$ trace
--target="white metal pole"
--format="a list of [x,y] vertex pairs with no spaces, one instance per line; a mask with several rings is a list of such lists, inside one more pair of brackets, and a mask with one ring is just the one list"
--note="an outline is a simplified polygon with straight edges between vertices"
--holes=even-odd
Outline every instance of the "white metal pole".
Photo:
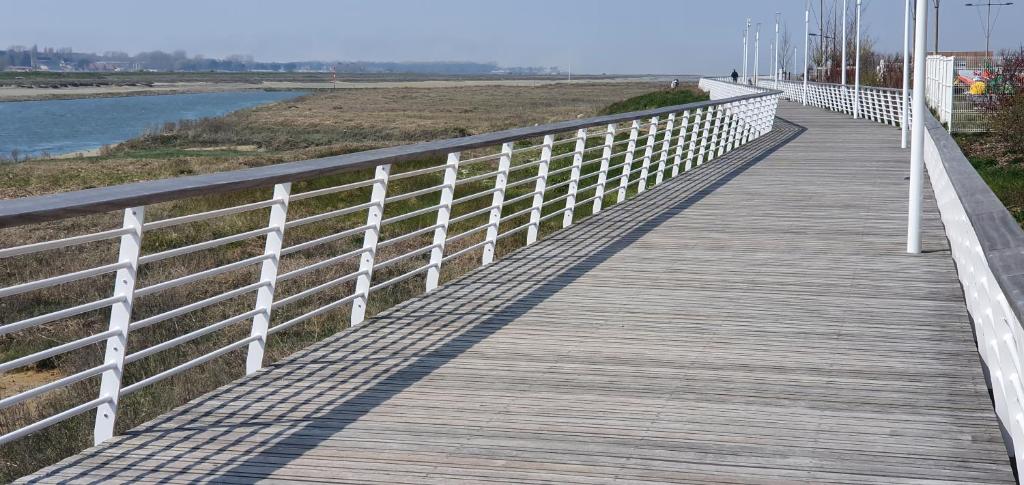
[[267,258],[262,262],[260,280],[263,285],[257,291],[255,310],[260,312],[253,317],[250,335],[258,339],[249,343],[246,361],[246,375],[252,374],[262,368],[267,341],[267,337],[273,304],[287,215],[288,206],[291,190],[291,183],[275,184],[272,197],[275,202],[271,207],[268,228],[272,231],[267,233],[266,237],[264,254]]
[[587,128],[582,128],[577,130],[575,148],[569,183],[567,191],[565,210],[563,214],[563,228],[571,226],[573,222],[576,203],[576,195],[578,191],[579,182],[587,139]]
[[903,55],[903,80],[901,120],[901,148],[907,148],[908,139],[909,106],[909,75],[910,24],[911,8],[911,0],[905,0],[904,36]]
[[914,53],[914,83],[915,89],[913,95],[913,113],[917,114],[912,127],[910,169],[910,182],[907,253],[917,254],[921,252],[921,213],[923,193],[924,151],[924,130],[923,115],[925,108],[924,86],[926,81],[925,65],[926,57],[928,0],[917,0]]
[[140,206],[124,210],[123,227],[127,232],[121,236],[118,261],[124,266],[116,272],[113,296],[120,297],[120,301],[111,306],[109,325],[109,329],[118,333],[108,338],[106,344],[104,363],[108,368],[101,375],[99,397],[108,399],[98,406],[94,426],[94,445],[97,445],[113,436],[118,409],[118,405],[126,353],[127,341],[132,312],[133,298],[143,231],[144,207]]
[[[554,135],[548,134],[543,138],[540,162],[538,166],[537,179],[535,183],[535,188],[530,216],[530,224],[527,230],[527,245],[535,243],[539,236],[540,220],[542,212],[546,187],[554,140]],[[509,142],[509,150],[511,154],[512,146]]]
[[843,0],[842,28],[841,73],[841,84],[845,86],[847,83],[847,29],[847,22],[848,0]]
[[507,142],[502,145],[495,182],[495,191],[492,196],[492,200],[489,223],[486,231],[485,242],[482,253],[481,265],[485,266],[491,264],[495,258],[497,239],[499,232],[507,182],[514,148],[514,143]]
[[744,33],[744,43],[743,66],[742,70],[743,78],[744,85],[747,81],[749,73],[748,69],[749,51],[749,33],[751,22],[749,18],[746,21]]
[[807,99],[808,81],[807,77],[808,61],[809,37],[809,0],[806,1],[805,8],[805,46],[803,72],[803,105],[807,106]]
[[753,83],[756,87],[758,81],[759,73],[759,43],[760,27],[760,23],[756,24],[755,43],[754,70]]
[[461,152],[452,152],[448,154],[444,172],[442,189],[440,193],[440,199],[433,239],[433,247],[430,254],[430,266],[427,271],[424,291],[429,292],[437,288],[439,284],[443,259],[447,237],[447,231],[454,198],[455,185],[457,178]]
[[390,164],[376,166],[370,201],[370,206],[367,210],[367,228],[364,232],[363,252],[360,258],[359,273],[356,280],[354,292],[355,298],[352,303],[350,320],[352,326],[360,325],[364,320],[369,300],[369,291],[372,281],[373,267],[375,263],[377,246],[379,239],[388,182],[391,168]]
[[856,28],[855,73],[854,104],[854,118],[860,118],[860,85],[861,29],[861,16],[862,0],[857,0],[856,5]]
[[777,83],[779,80],[779,35],[779,21],[780,13],[776,11],[775,32],[774,51],[773,74],[773,80]]

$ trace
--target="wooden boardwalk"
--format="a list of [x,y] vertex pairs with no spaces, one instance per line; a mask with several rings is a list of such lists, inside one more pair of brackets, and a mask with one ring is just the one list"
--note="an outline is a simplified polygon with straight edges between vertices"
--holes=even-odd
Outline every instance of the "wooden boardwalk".
[[37,482],[184,482],[477,483],[790,483],[1012,483],[1013,477],[984,382],[960,288],[933,200],[926,200],[924,255],[906,255],[907,153],[899,149],[897,129],[832,113],[783,103],[774,134],[425,296],[392,310],[360,328],[340,334],[254,376],[218,390],[121,437],[28,477]]

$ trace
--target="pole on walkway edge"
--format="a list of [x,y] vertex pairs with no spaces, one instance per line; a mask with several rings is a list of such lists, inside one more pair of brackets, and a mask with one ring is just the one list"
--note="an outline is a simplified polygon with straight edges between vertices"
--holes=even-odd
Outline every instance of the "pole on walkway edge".
[[911,0],[905,0],[904,36],[903,55],[903,84],[902,99],[901,122],[901,148],[907,148],[908,144],[909,120],[909,92],[910,86],[909,82],[910,76],[909,67],[910,31],[911,9]]
[[917,14],[915,30],[914,59],[914,80],[913,105],[912,112],[916,114],[912,128],[911,141],[909,206],[907,252],[913,254],[921,253],[921,230],[924,164],[924,126],[923,119],[925,111],[924,87],[926,80],[926,57],[928,0],[917,0]]
[[847,83],[847,15],[848,7],[847,0],[843,0],[842,29],[842,35],[841,74],[841,83],[844,87]]
[[854,82],[855,86],[854,91],[854,118],[861,118],[861,106],[859,93],[860,89],[861,40],[861,10],[862,0],[856,0],[856,25],[855,78]]
[[807,72],[808,66],[809,32],[809,4],[810,0],[807,0],[805,7],[805,46],[804,55],[803,78],[803,105],[806,106],[807,104],[808,76]]

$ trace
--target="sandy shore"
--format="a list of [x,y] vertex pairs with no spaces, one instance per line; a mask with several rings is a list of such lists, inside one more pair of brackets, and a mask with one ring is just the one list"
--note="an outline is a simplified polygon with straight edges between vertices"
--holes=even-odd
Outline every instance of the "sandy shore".
[[[290,90],[355,89],[390,88],[440,88],[494,86],[537,86],[568,83],[567,79],[491,80],[474,79],[470,80],[385,81],[360,82],[340,81],[336,83],[326,82],[205,83],[199,82],[165,83],[157,83],[152,86],[93,86],[71,87],[56,89],[0,86],[0,101],[15,101],[57,99],[66,99],[146,95],[233,91],[255,89]],[[570,81],[575,84],[590,83],[671,81],[668,77],[650,77],[592,78]]]

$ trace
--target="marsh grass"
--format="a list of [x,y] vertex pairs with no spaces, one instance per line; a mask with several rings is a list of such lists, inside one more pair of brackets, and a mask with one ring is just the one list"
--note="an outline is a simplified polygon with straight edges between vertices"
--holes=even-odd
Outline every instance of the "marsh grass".
[[[123,432],[243,375],[245,347],[127,395],[121,400],[116,431]],[[0,448],[0,479],[10,480],[57,461],[90,446],[94,413],[88,412]],[[4,286],[111,263],[117,258],[117,241],[107,241],[0,261]],[[1,299],[2,324],[109,296],[113,283],[111,274]],[[0,359],[6,361],[107,330],[109,311],[103,309],[0,337]],[[143,235],[143,254],[151,254],[267,226],[269,210],[259,210],[149,231]],[[259,264],[137,298],[132,309],[134,322],[259,281]],[[130,332],[128,353],[149,348],[253,309],[256,292],[249,293]],[[144,265],[140,268],[137,289],[263,254],[263,236]],[[126,386],[249,336],[251,319],[247,319],[126,365],[124,381]],[[0,432],[7,432],[97,397],[99,380],[94,378],[0,411]],[[268,364],[348,327],[350,306],[343,305],[270,336],[264,362]],[[16,229],[0,230],[0,246],[5,247],[120,227],[120,211],[34,225],[32,232]],[[270,199],[270,187],[160,203],[146,208],[146,220],[152,221]],[[201,172],[198,160],[221,160],[222,154],[208,151],[185,160],[160,158],[189,147],[181,140],[159,146],[140,141],[136,148],[118,150],[104,162],[150,160],[161,165],[161,174],[186,170]],[[362,204],[369,199],[370,187],[291,202],[288,212],[289,220]],[[279,274],[302,268],[361,247],[362,233],[283,256]],[[285,233],[285,248],[365,224],[365,210],[292,228]],[[276,300],[356,272],[359,263],[355,257],[277,284]],[[272,327],[351,295],[354,290],[351,280],[272,311]],[[101,364],[104,344],[95,344],[35,363],[30,369],[55,370],[65,376]],[[424,292],[424,273],[371,294],[368,317]],[[293,183],[293,194],[370,179],[372,170],[361,170]],[[381,242],[435,224],[436,213],[431,212],[382,227]],[[446,262],[441,269],[442,284],[479,267],[480,248]],[[390,182],[389,197],[441,184],[443,171]],[[378,263],[430,245],[432,231],[417,237],[379,248]],[[384,205],[386,218],[438,204],[439,191]],[[429,259],[429,252],[373,272],[375,285],[423,266]],[[525,230],[498,239],[497,258],[525,246]],[[583,165],[579,200],[591,197],[599,162]],[[496,171],[496,160],[460,165],[459,179]],[[493,178],[457,185],[455,198],[482,193],[493,187]],[[454,207],[452,218],[490,206],[491,196],[482,196]],[[450,225],[449,236],[482,226],[489,216],[485,213]],[[392,175],[444,164],[444,159],[429,159],[395,165]],[[449,255],[484,240],[484,230],[447,245],[445,253]],[[538,160],[539,149],[529,149],[513,156],[513,167]],[[500,234],[521,226],[530,220],[527,213],[501,222]],[[534,182],[509,188],[505,200],[512,200],[534,191]],[[562,228],[562,217],[553,217],[541,223],[541,236]],[[512,214],[531,206],[531,197],[503,206],[502,214]],[[536,175],[536,168],[511,171],[510,185]],[[604,207],[615,203],[619,181],[607,186]],[[554,158],[574,151],[573,143],[558,143],[553,151]],[[576,208],[574,221],[591,214],[592,200]],[[549,188],[569,180],[569,170],[549,177]],[[552,173],[570,166],[573,157],[563,157],[551,164]],[[497,152],[498,146],[463,154],[463,160]],[[565,196],[568,186],[546,191],[545,201]],[[544,216],[564,208],[565,201],[544,206]],[[604,135],[588,137],[587,148],[600,147]],[[652,162],[648,185],[654,185],[657,156]],[[539,145],[538,139],[517,143],[518,148]],[[597,149],[585,157],[588,161],[601,157]],[[0,398],[16,393],[10,389],[0,389]],[[633,168],[639,167],[643,151],[640,147]],[[623,154],[612,159],[611,166],[623,163]],[[622,173],[620,168],[607,174],[610,179]],[[636,192],[636,183],[629,185],[630,196]],[[559,140],[573,137],[575,133],[564,133]],[[661,98],[673,105],[678,98]],[[657,137],[657,150],[664,135]]]

